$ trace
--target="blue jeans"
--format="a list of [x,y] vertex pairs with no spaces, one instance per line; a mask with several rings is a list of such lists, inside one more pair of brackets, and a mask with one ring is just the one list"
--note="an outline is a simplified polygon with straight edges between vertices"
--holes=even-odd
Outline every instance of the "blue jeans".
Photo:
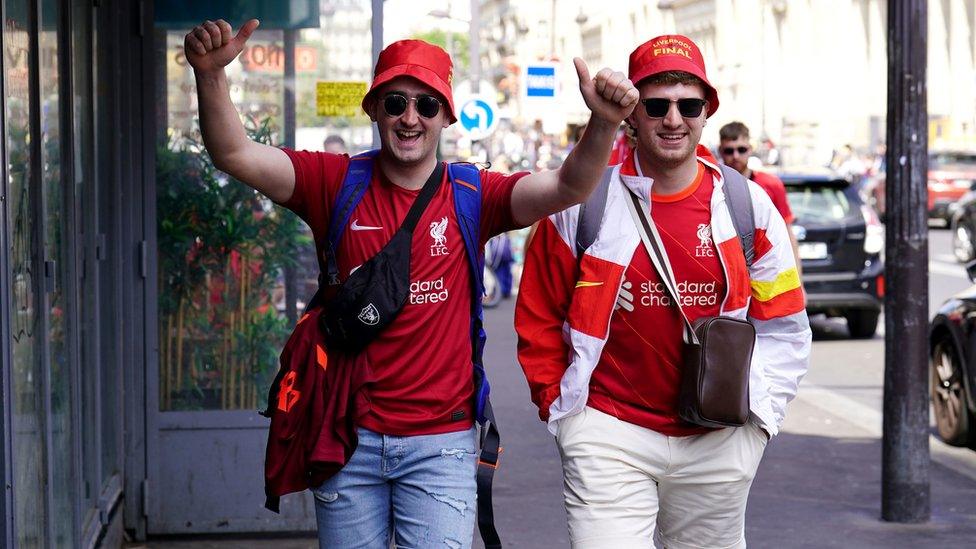
[[313,490],[320,548],[339,549],[355,548],[372,549],[388,549],[392,540],[397,548],[445,547],[455,549],[470,548],[476,516],[476,428],[470,430],[435,435],[405,436],[382,435],[362,428],[358,429],[358,446],[349,461],[339,473]]

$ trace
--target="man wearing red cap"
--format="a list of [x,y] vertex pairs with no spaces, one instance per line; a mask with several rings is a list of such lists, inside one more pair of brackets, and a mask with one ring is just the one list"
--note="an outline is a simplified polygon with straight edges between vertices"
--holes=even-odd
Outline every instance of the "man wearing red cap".
[[[543,219],[528,249],[516,312],[520,361],[541,416],[555,436],[563,464],[564,496],[573,548],[646,548],[655,544],[669,548],[744,547],[744,516],[749,489],[769,437],[776,434],[808,364],[811,335],[786,225],[766,194],[754,183],[747,184],[754,212],[754,262],[749,267],[723,193],[724,176],[714,161],[695,153],[704,124],[720,105],[715,88],[708,81],[699,48],[686,36],[659,36],[638,47],[630,56],[629,77],[639,89],[641,103],[628,118],[638,144],[611,174],[601,223],[591,244],[583,250],[577,239],[581,208],[573,207]],[[749,375],[749,420],[744,426],[711,429],[683,420],[677,411],[684,351],[682,310],[691,320],[722,315],[750,321],[757,334]],[[641,215],[650,217],[677,288],[673,298],[653,263],[636,225]]]
[[[314,491],[321,547],[388,547],[391,540],[400,547],[469,547],[474,524],[476,447],[473,420],[473,391],[470,274],[454,205],[452,185],[440,184],[418,223],[412,239],[409,301],[385,330],[355,357],[371,369],[372,380],[358,397],[367,404],[357,417],[358,447],[341,471]],[[340,240],[336,257],[341,279],[375,255],[392,237],[437,164],[436,151],[442,130],[456,121],[451,85],[452,59],[440,48],[419,40],[402,40],[389,45],[379,56],[371,86],[361,106],[378,127],[382,147],[373,161],[372,179]],[[319,249],[327,239],[332,204],[350,164],[349,156],[273,148],[248,140],[228,92],[224,67],[236,58],[259,22],[251,19],[235,37],[226,21],[206,22],[185,36],[185,52],[197,79],[203,140],[216,166],[299,214],[311,226]],[[493,235],[528,224],[584,200],[600,178],[617,127],[637,105],[637,91],[623,74],[604,69],[591,79],[585,63],[576,58],[581,93],[592,114],[583,137],[558,171],[507,175],[481,170],[480,244]],[[346,356],[335,357],[340,367]]]

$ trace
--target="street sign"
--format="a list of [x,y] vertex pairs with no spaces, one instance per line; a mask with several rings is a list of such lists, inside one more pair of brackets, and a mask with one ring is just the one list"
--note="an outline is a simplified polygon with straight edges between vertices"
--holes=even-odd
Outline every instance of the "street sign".
[[489,135],[497,128],[499,120],[497,104],[492,97],[482,94],[476,94],[468,97],[460,102],[458,112],[458,127],[465,136],[472,140],[479,140]]
[[534,98],[555,98],[557,94],[557,65],[552,63],[536,63],[526,66],[526,71],[524,77],[525,93],[527,97]]
[[367,91],[367,82],[345,82],[317,81],[316,86],[316,111],[318,116],[340,116],[351,117],[360,113],[361,100]]

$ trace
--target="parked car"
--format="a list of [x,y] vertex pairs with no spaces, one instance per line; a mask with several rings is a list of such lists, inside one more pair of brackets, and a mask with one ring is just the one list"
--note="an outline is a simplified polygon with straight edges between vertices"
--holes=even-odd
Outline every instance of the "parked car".
[[[950,445],[976,447],[976,401],[974,391],[976,372],[973,362],[976,351],[976,284],[946,301],[931,322],[929,337],[930,349],[931,395],[939,437]],[[970,279],[976,283],[976,261],[966,265]]]
[[866,205],[852,183],[828,170],[818,169],[795,173],[778,173],[785,185],[790,206],[796,218],[793,225],[803,272],[803,285],[806,293],[808,313],[845,318],[852,338],[870,338],[875,334],[881,309],[884,289],[884,272],[882,256],[884,245],[884,229],[874,211]]
[[950,218],[949,225],[952,236],[952,251],[959,262],[966,263],[976,259],[976,191],[970,191],[949,207],[949,214]]
[[[929,218],[938,219],[951,223],[951,205],[976,186],[976,151],[930,151],[928,161],[928,200],[927,209]],[[869,199],[883,220],[886,214],[885,191],[885,173],[882,172],[868,179],[866,191],[869,195]]]

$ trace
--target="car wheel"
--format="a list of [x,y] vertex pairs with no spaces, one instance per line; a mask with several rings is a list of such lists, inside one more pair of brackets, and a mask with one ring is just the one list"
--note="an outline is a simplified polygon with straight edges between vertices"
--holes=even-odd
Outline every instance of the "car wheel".
[[974,233],[971,227],[965,221],[959,220],[951,223],[953,253],[958,261],[962,263],[968,263],[974,259]]
[[847,323],[850,336],[856,339],[867,339],[871,338],[875,335],[877,327],[879,315],[879,311],[865,310],[855,310],[846,312],[845,316]]
[[950,338],[943,338],[935,347],[932,356],[931,373],[932,399],[939,436],[948,444],[956,446],[966,446],[972,437],[969,431],[973,418],[968,410],[964,390],[963,373],[958,353]]

